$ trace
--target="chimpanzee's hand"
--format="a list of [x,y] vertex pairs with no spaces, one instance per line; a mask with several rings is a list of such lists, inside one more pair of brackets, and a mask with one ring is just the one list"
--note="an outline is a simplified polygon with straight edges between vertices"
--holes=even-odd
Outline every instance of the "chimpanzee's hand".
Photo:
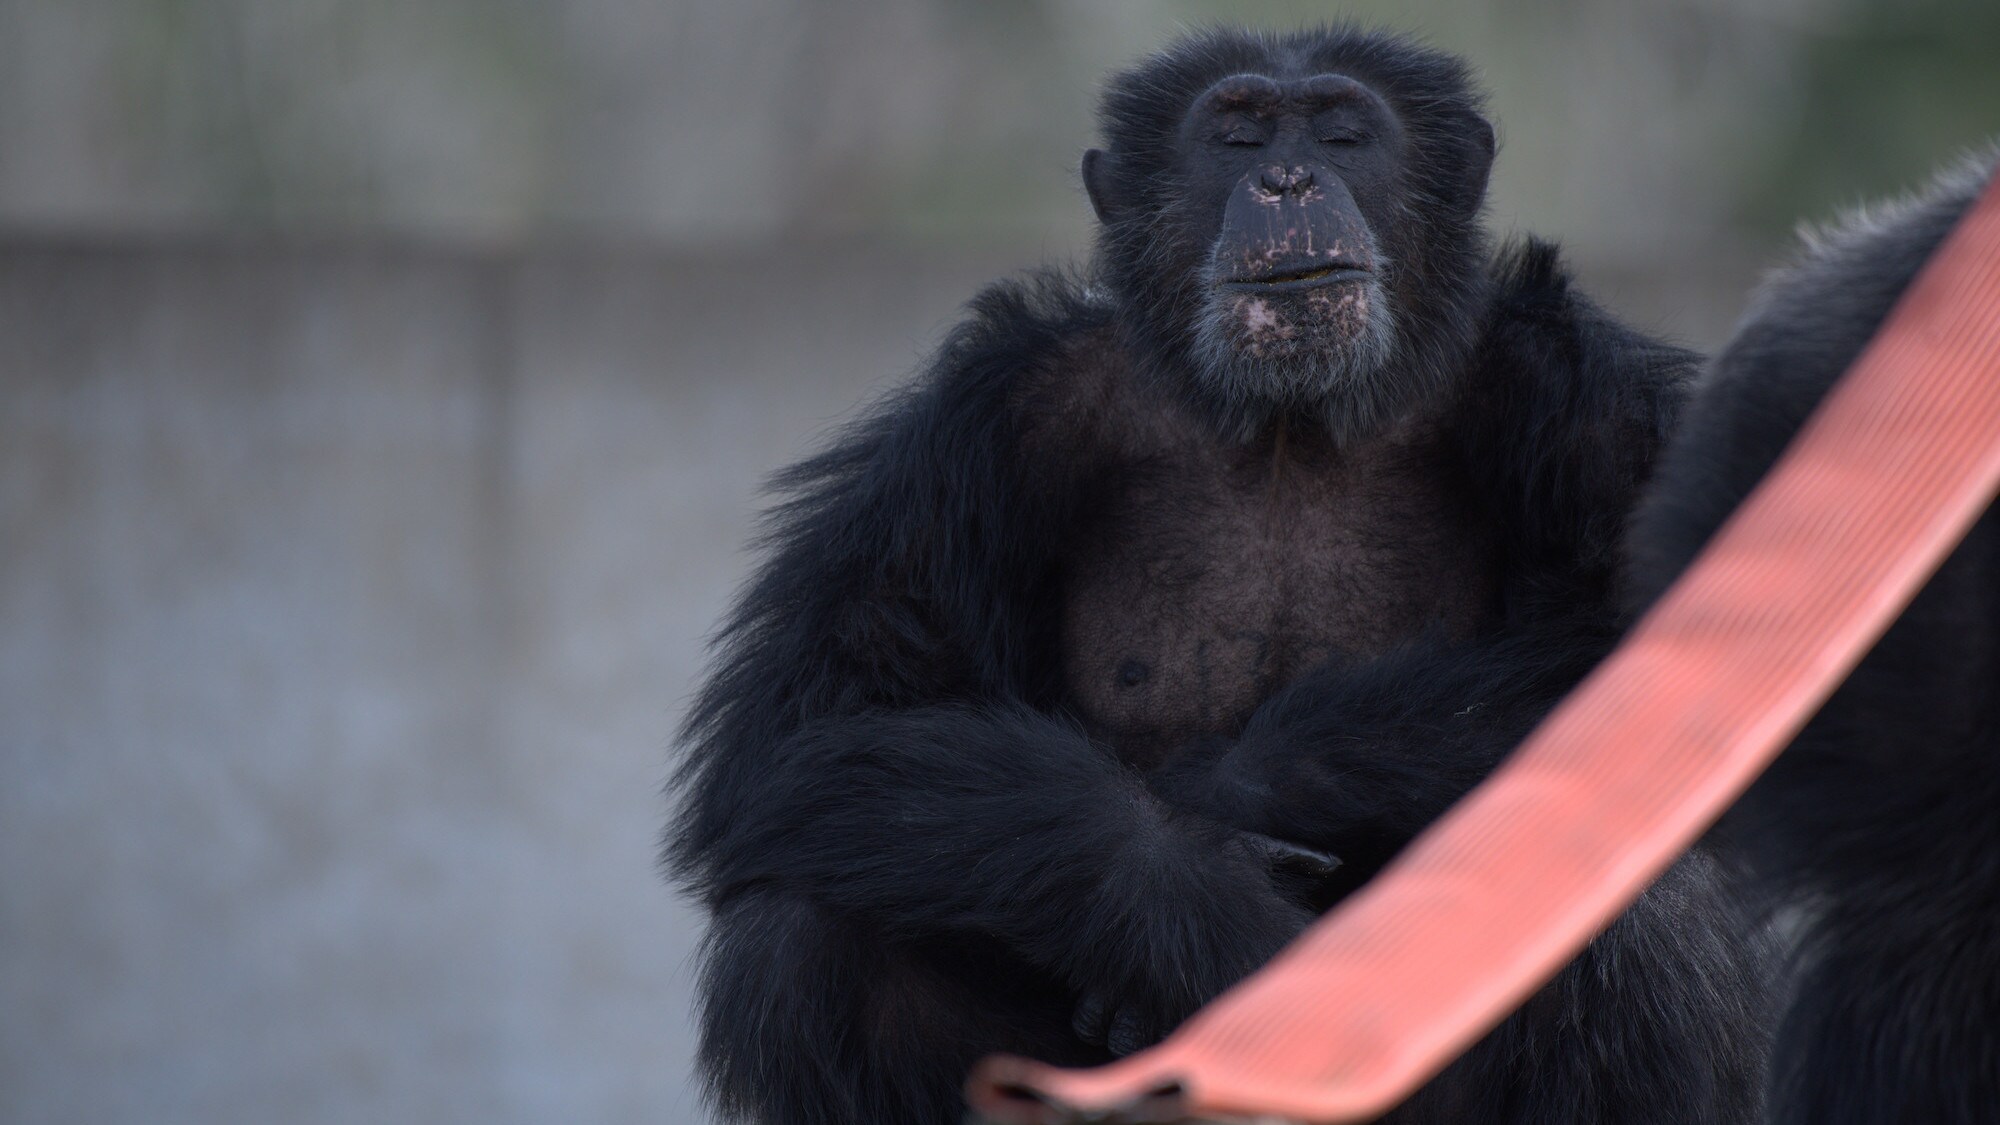
[[1254,832],[1240,832],[1238,838],[1243,846],[1260,855],[1276,889],[1290,901],[1310,902],[1343,864],[1339,858],[1323,851]]
[[1456,784],[1434,760],[1407,747],[1381,744],[1358,731],[1338,737],[1301,740],[1284,731],[1252,729],[1232,743],[1196,749],[1148,775],[1148,785],[1166,805],[1242,831],[1319,852],[1340,855],[1350,866],[1377,858],[1377,845],[1415,817],[1418,826],[1437,814],[1433,791]]
[[1148,786],[1168,805],[1272,842],[1291,836],[1278,823],[1283,807],[1295,804],[1296,789],[1312,766],[1261,741],[1217,741],[1190,748],[1147,775]]
[[[1079,999],[1073,1015],[1072,1029],[1079,1038],[1122,1057],[1156,1043],[1193,1012],[1190,1006],[1154,998],[1149,1002],[1132,999],[1121,990],[1098,988],[1087,990]],[[1261,867],[1271,880],[1272,890],[1288,904],[1308,903],[1341,865],[1340,859],[1329,854],[1256,833],[1234,831],[1228,839],[1228,849]],[[1294,918],[1298,930],[1311,920],[1311,913],[1300,905]],[[1206,1003],[1212,996],[1191,997],[1194,1004]],[[1253,970],[1256,965],[1245,965],[1243,971]]]

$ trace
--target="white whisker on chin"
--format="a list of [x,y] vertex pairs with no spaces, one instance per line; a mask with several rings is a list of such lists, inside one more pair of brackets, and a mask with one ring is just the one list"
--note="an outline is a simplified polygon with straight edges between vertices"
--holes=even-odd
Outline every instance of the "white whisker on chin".
[[1363,438],[1405,414],[1432,392],[1427,382],[1391,365],[1399,343],[1396,321],[1385,289],[1375,279],[1331,285],[1301,293],[1263,295],[1214,290],[1198,322],[1193,351],[1194,377],[1206,397],[1224,412],[1227,430],[1255,432],[1277,411],[1324,419],[1328,435],[1338,443]]

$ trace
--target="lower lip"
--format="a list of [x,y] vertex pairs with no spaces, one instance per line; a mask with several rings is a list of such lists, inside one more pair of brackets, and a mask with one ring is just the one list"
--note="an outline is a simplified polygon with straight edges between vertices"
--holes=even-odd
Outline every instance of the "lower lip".
[[1369,275],[1368,270],[1346,269],[1308,277],[1274,281],[1226,281],[1219,284],[1221,288],[1242,292],[1282,292],[1312,289],[1328,285],[1365,280]]

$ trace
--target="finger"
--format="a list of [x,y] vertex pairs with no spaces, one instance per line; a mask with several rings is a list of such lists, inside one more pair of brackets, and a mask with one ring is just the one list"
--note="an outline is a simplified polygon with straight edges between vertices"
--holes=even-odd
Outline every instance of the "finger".
[[1116,1057],[1125,1057],[1144,1049],[1158,1038],[1135,1012],[1127,1009],[1119,1011],[1112,1021],[1106,1040],[1106,1047]]
[[1245,832],[1245,836],[1264,856],[1269,867],[1275,871],[1318,879],[1330,878],[1343,863],[1339,858],[1328,853],[1262,834]]

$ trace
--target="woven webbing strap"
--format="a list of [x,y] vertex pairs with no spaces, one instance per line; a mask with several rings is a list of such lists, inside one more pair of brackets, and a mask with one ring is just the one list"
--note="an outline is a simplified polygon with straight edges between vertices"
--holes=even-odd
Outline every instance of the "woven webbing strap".
[[2000,180],[1995,180],[1922,272],[1877,335],[1768,476],[1615,653],[1564,701],[1510,760],[1370,884],[1254,976],[1211,1004],[1160,1046],[1104,1068],[1074,1072],[1005,1056],[984,1061],[967,1087],[974,1108],[1001,1122],[1172,1121],[1190,1118],[1364,1121],[1399,1102],[1523,1001],[1635,899],[1766,768],[1906,606],[1992,500],[2000,483]]

